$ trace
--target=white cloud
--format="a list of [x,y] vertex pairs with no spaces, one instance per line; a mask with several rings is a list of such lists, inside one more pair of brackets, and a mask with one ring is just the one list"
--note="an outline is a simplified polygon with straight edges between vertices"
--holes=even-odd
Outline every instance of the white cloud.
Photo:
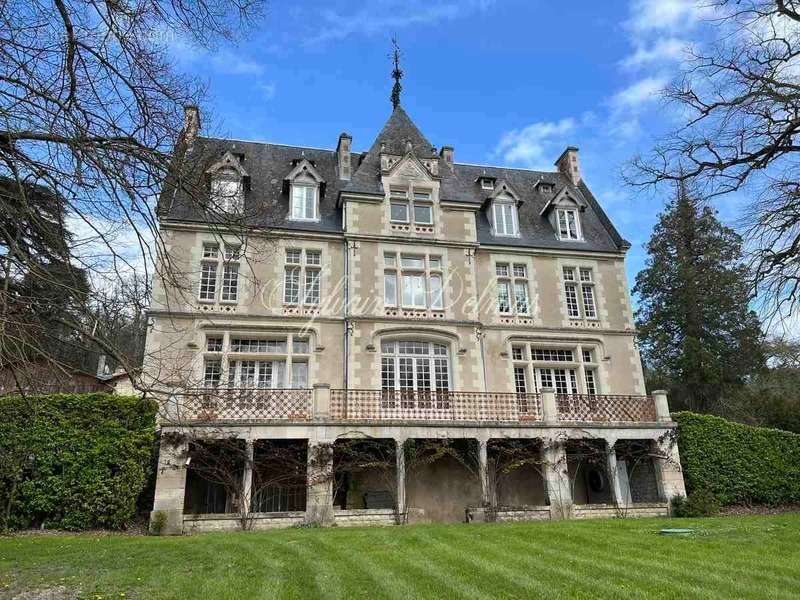
[[666,77],[654,77],[650,76],[640,80],[627,87],[613,95],[610,100],[610,104],[614,109],[621,110],[625,109],[632,110],[636,110],[646,104],[659,99],[660,92],[663,90],[668,81]]
[[698,24],[704,19],[712,15],[712,9],[708,4],[708,0],[634,0],[631,7],[631,17],[627,24],[630,29],[636,32],[643,32],[662,31],[677,32],[689,30]]
[[686,54],[686,50],[691,46],[690,42],[679,38],[672,37],[661,39],[649,46],[644,44],[639,45],[632,54],[623,59],[620,63],[624,68],[637,68],[654,63],[662,63],[678,61]]
[[265,68],[261,63],[238,54],[229,50],[222,50],[210,56],[208,61],[214,70],[223,74],[260,76],[264,74]]
[[257,84],[257,88],[261,91],[263,98],[267,100],[270,100],[274,98],[276,93],[276,84],[273,82],[261,82]]
[[577,122],[572,118],[565,118],[558,121],[550,122],[537,122],[520,129],[509,131],[503,135],[495,150],[495,154],[507,163],[518,164],[535,169],[550,170],[560,148],[568,143],[563,139],[565,135],[573,132],[577,127]]

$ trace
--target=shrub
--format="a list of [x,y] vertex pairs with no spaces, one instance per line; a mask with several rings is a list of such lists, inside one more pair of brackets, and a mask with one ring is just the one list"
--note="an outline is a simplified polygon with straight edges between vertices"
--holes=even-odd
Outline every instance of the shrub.
[[151,516],[150,527],[150,532],[154,535],[161,535],[167,523],[167,514],[162,511],[157,511]]
[[691,518],[702,517],[707,517],[716,515],[720,509],[720,502],[710,490],[696,490],[687,497],[679,496],[674,497],[671,502],[672,512],[672,516],[677,517],[687,517]]
[[5,396],[0,398],[0,526],[20,528],[43,525],[47,527],[77,530],[92,528],[123,528],[135,516],[136,500],[147,482],[155,433],[156,406],[151,400],[94,393],[90,394],[60,394],[32,397]]
[[703,490],[710,492],[722,505],[741,504],[775,504],[800,502],[800,435],[773,429],[753,427],[728,421],[719,417],[680,411],[672,416],[678,424],[679,446],[685,483],[690,494]]

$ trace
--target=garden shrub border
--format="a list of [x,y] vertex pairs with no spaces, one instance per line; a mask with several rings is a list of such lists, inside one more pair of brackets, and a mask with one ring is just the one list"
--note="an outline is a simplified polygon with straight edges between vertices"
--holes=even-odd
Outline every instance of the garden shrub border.
[[102,393],[56,394],[40,396],[0,396],[0,529],[39,527],[79,530],[97,528],[122,529],[135,518],[137,499],[149,481],[156,434],[156,403],[146,399]]
[[673,413],[673,419],[678,423],[678,441],[685,484],[688,492],[707,490],[713,493],[722,505],[747,504],[763,504],[772,505],[800,502],[800,435],[775,429],[754,427],[729,421],[720,417],[686,412]]

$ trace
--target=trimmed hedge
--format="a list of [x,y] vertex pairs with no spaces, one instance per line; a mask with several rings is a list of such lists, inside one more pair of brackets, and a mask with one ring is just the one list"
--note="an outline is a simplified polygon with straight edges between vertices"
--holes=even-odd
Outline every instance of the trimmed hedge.
[[723,505],[740,504],[775,504],[800,502],[800,435],[780,430],[754,427],[728,421],[719,417],[688,412],[673,413],[673,418],[678,424],[678,440],[685,483],[688,491],[710,490]]
[[135,515],[137,498],[147,483],[155,440],[156,403],[139,398],[93,393],[89,394],[59,394],[31,397],[7,396],[0,399],[0,527],[15,528],[44,526],[72,530],[125,527]]

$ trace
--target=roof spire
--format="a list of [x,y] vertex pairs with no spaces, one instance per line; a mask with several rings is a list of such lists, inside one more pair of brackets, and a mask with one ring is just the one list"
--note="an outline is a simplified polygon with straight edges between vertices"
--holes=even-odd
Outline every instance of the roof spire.
[[404,74],[400,66],[400,59],[401,53],[396,38],[392,37],[393,52],[389,55],[395,65],[391,75],[394,80],[394,84],[392,88],[391,97],[392,104],[395,109],[400,105],[400,96],[402,89],[400,81]]

